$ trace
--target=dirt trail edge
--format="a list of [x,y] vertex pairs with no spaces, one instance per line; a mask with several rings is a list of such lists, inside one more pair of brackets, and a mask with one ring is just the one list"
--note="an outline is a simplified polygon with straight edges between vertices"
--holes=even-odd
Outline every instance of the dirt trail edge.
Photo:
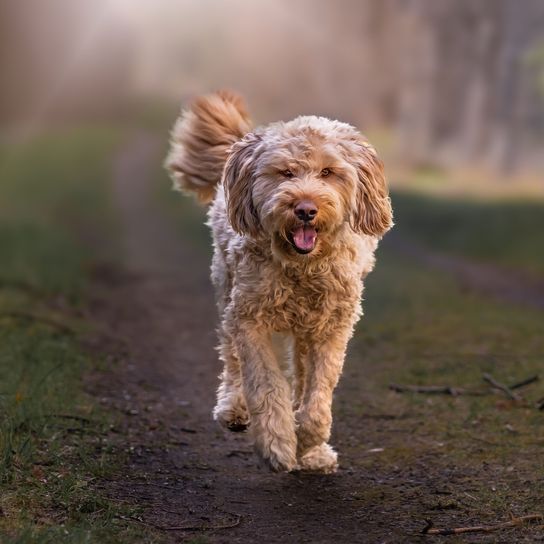
[[122,270],[105,270],[97,275],[93,317],[108,334],[100,349],[105,352],[114,352],[119,360],[93,386],[103,403],[118,409],[121,421],[114,438],[129,458],[119,475],[100,484],[107,496],[142,508],[137,522],[159,530],[163,542],[265,543],[418,542],[428,506],[426,497],[435,496],[456,481],[468,477],[453,467],[433,471],[433,446],[409,466],[389,466],[381,472],[364,468],[370,444],[401,445],[412,441],[418,421],[385,417],[358,416],[349,409],[355,401],[368,403],[371,393],[350,387],[349,380],[342,381],[335,402],[345,410],[335,420],[332,443],[339,447],[341,468],[336,475],[272,474],[258,463],[245,436],[224,433],[210,418],[220,366],[214,349],[216,316],[209,278],[209,262],[191,251],[155,201],[153,184],[162,163],[160,144],[144,133],[129,140],[117,158],[114,171],[114,196],[125,239]]

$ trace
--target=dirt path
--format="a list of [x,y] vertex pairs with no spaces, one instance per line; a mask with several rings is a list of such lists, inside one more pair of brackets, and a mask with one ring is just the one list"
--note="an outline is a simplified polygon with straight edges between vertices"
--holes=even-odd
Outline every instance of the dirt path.
[[[161,163],[159,144],[149,136],[141,135],[130,141],[118,158],[115,169],[115,198],[124,234],[124,270],[99,273],[94,316],[116,338],[123,339],[124,353],[109,375],[101,379],[98,390],[104,402],[120,410],[119,439],[130,459],[120,476],[104,484],[106,494],[142,508],[141,521],[146,525],[160,527],[165,542],[252,543],[417,542],[430,499],[449,493],[450,486],[471,476],[451,466],[448,470],[429,470],[438,451],[430,439],[411,466],[394,466],[385,471],[367,469],[373,443],[392,448],[413,440],[418,420],[372,412],[372,402],[348,378],[342,382],[335,402],[344,414],[336,419],[332,443],[339,446],[341,467],[337,475],[273,474],[258,465],[245,436],[224,433],[211,419],[219,365],[214,348],[216,315],[208,274],[209,263],[181,242],[183,238],[160,210],[152,195],[152,182]],[[360,402],[368,402],[369,410],[363,420],[349,409],[355,395]]]

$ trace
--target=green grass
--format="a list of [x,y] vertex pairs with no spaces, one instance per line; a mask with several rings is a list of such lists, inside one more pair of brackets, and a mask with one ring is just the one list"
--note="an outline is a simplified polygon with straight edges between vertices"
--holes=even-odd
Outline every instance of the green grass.
[[395,221],[401,234],[411,237],[437,251],[454,253],[463,256],[504,266],[519,268],[531,273],[543,275],[544,271],[544,253],[541,249],[544,244],[544,203],[536,201],[509,200],[486,202],[475,200],[436,197],[414,192],[394,192],[392,197],[395,213]]
[[66,131],[41,137],[24,144],[4,145],[0,147],[0,263],[0,284],[26,284],[34,289],[71,295],[81,294],[85,275],[85,267],[88,263],[89,248],[81,243],[82,239],[96,238],[97,225],[104,229],[112,224],[109,203],[105,196],[105,186],[111,167],[108,153],[119,139],[118,131],[100,128]]
[[97,127],[55,132],[24,143],[4,143],[0,148],[0,342],[0,541],[8,543],[51,542],[79,543],[133,541],[136,532],[117,516],[124,511],[93,489],[93,482],[115,470],[114,449],[108,438],[110,416],[97,408],[92,398],[83,392],[83,376],[101,362],[82,349],[79,338],[87,326],[78,313],[84,303],[89,274],[94,262],[107,257],[107,250],[94,242],[104,235],[111,239],[115,224],[111,210],[107,183],[110,175],[112,154],[120,141],[121,131]]
[[516,381],[540,370],[544,348],[544,339],[542,335],[542,315],[539,311],[509,305],[463,291],[454,279],[444,274],[418,266],[387,247],[379,251],[377,268],[367,279],[364,308],[365,314],[354,342],[354,348],[363,350],[381,365],[372,367],[383,384],[395,380],[406,383],[432,384],[438,382],[454,385],[482,385],[481,372],[493,372],[505,382]]
[[[447,499],[471,504],[461,507],[466,517],[493,522],[507,519],[511,511],[518,514],[544,511],[541,463],[543,413],[535,408],[536,399],[544,397],[544,387],[540,381],[520,391],[526,400],[526,404],[516,405],[501,394],[457,397],[411,393],[400,394],[388,390],[389,384],[444,385],[486,390],[487,386],[481,377],[484,372],[490,373],[500,382],[512,384],[534,374],[541,374],[544,349],[541,312],[505,304],[465,291],[448,275],[422,267],[386,245],[379,250],[376,270],[367,279],[363,318],[350,345],[349,355],[341,385],[358,391],[358,396],[351,404],[337,406],[339,418],[355,418],[363,426],[369,414],[387,414],[393,419],[386,425],[366,434],[362,442],[341,446],[340,450],[363,452],[373,447],[382,447],[385,451],[374,455],[363,454],[358,460],[362,470],[387,473],[396,467],[416,467],[424,464],[428,481],[442,482],[449,470],[466,476],[467,481],[450,484],[451,496],[444,498],[427,496],[429,504]],[[399,503],[395,489],[385,485],[383,502]],[[365,488],[360,491],[363,500],[371,500]],[[414,496],[415,505],[422,499]]]

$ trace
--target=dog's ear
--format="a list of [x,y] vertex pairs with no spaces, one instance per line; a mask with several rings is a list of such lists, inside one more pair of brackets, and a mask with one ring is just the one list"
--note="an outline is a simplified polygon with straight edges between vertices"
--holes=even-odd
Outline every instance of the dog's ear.
[[388,194],[388,190],[384,172],[383,164],[373,147],[362,138],[358,138],[350,153],[350,161],[356,169],[358,180],[355,208],[353,213],[352,222],[354,230],[373,236],[382,236],[393,226],[393,217],[391,204]]
[[260,222],[252,200],[252,186],[254,179],[254,169],[259,145],[262,140],[260,136],[249,132],[243,139],[235,143],[231,148],[225,166],[223,180],[226,195],[227,213],[232,229],[241,234],[254,235],[258,233]]

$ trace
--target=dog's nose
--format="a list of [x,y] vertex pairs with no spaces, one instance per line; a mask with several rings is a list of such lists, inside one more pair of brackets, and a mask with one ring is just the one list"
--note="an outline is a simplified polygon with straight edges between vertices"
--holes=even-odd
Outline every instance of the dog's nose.
[[295,208],[294,212],[298,219],[305,221],[310,221],[314,219],[317,214],[318,210],[316,205],[312,201],[306,200],[298,203]]

